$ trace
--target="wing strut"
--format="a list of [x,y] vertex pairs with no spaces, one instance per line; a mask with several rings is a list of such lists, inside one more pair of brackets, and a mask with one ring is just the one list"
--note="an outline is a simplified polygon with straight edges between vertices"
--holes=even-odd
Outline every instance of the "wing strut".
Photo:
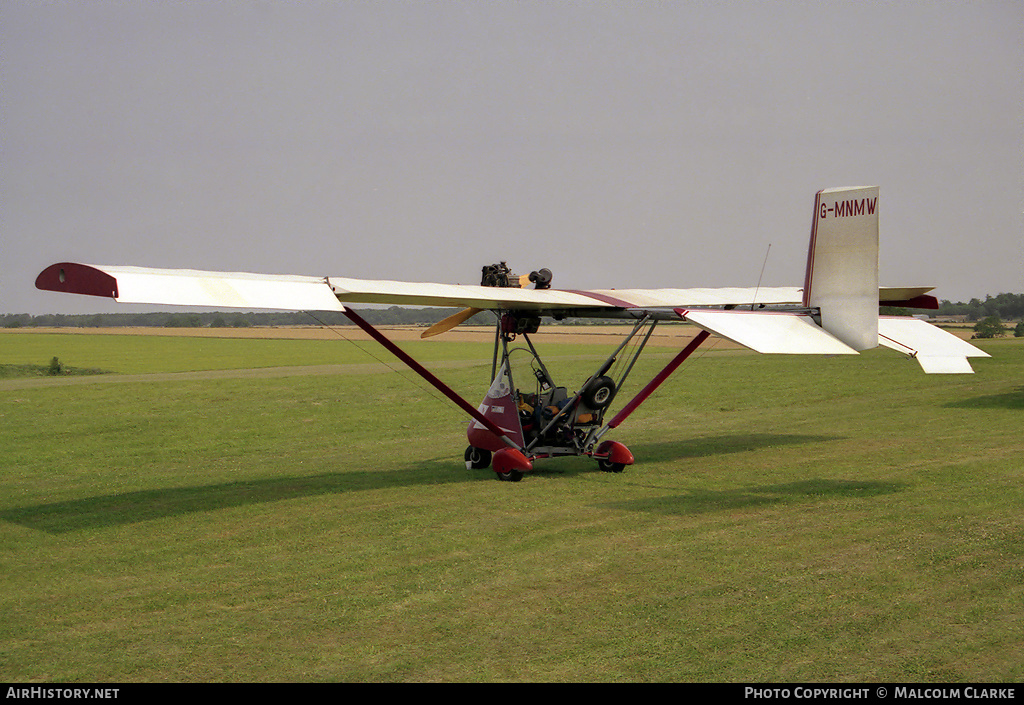
[[507,434],[457,393],[389,339],[349,308],[345,307],[344,314],[365,332],[433,386],[491,432],[503,440],[508,446],[517,450],[523,450]]
[[688,345],[631,400],[608,424],[608,429],[614,429],[619,425],[638,407],[674,372],[677,367],[697,349],[711,334],[706,330],[701,330]]

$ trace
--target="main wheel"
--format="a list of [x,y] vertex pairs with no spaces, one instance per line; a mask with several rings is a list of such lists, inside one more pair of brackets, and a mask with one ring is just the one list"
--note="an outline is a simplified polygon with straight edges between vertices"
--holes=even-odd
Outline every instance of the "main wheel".
[[523,478],[523,473],[518,470],[512,469],[507,472],[500,472],[496,473],[496,476],[499,481],[518,482]]
[[592,409],[601,410],[610,403],[615,387],[614,382],[609,376],[601,376],[591,381],[582,395],[582,400],[584,404]]
[[612,462],[605,459],[598,460],[599,469],[605,472],[620,473],[624,470],[625,464]]
[[484,469],[490,466],[491,460],[491,453],[490,451],[472,446],[468,446],[465,452],[466,469]]

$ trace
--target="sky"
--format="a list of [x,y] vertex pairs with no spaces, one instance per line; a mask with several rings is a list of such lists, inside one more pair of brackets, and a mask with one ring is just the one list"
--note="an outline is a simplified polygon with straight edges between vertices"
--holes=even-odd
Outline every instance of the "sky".
[[49,264],[61,261],[477,284],[483,265],[505,260],[517,274],[549,267],[556,288],[766,286],[802,284],[815,191],[834,186],[880,186],[881,285],[934,285],[937,297],[954,301],[1024,290],[1024,2],[812,2],[358,1],[2,1],[0,10],[0,313],[82,313],[159,309],[35,290],[34,277]]

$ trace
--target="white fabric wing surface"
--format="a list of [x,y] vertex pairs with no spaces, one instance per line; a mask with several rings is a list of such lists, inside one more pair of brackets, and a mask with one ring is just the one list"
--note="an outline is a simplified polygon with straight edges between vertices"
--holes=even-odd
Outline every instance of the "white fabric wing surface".
[[215,273],[192,270],[163,270],[128,267],[102,267],[103,271],[117,279],[118,301],[124,303],[153,303],[196,306],[293,310],[344,310],[343,306],[328,288],[325,278],[278,275],[257,275],[245,273]]

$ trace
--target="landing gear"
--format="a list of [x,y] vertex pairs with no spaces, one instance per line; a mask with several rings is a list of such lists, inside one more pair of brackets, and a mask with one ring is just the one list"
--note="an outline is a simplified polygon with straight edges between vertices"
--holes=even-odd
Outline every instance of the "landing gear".
[[[491,451],[470,445],[466,450],[464,456],[467,469],[474,470],[486,469],[491,465],[492,457]],[[500,455],[499,462],[495,463],[494,471],[499,481],[519,482],[523,477],[523,471],[511,466],[504,455]]]
[[598,468],[603,472],[620,473],[624,470],[625,464],[613,462],[605,459],[598,460]]
[[633,464],[634,458],[632,454],[626,446],[616,441],[605,441],[598,448],[596,453],[599,469],[605,472],[620,473],[624,470],[625,466]]
[[493,469],[499,481],[517,482],[521,480],[524,473],[533,469],[531,461],[519,451],[509,448],[505,448],[495,452],[493,458]]
[[486,469],[491,463],[491,451],[472,446],[468,446],[465,452],[466,469]]
[[[500,481],[518,482],[533,469],[533,461],[564,456],[591,456],[603,472],[620,473],[635,461],[629,450],[619,442],[599,440],[605,433],[618,425],[619,416],[606,424],[603,416],[613,403],[623,383],[653,332],[655,320],[649,313],[637,320],[626,337],[574,394],[556,383],[529,337],[537,330],[539,318],[530,311],[498,311],[491,375],[491,385],[477,410],[483,418],[474,417],[466,431],[470,447],[466,449],[465,460],[468,469],[491,468]],[[484,272],[486,287],[488,274],[508,276],[503,265]],[[532,390],[515,384],[528,385],[532,379],[537,384]],[[526,345],[509,346],[516,339],[524,341]]]
[[611,402],[615,389],[615,385],[614,380],[607,376],[600,376],[590,382],[585,389],[581,397],[584,404],[594,410],[602,410]]

